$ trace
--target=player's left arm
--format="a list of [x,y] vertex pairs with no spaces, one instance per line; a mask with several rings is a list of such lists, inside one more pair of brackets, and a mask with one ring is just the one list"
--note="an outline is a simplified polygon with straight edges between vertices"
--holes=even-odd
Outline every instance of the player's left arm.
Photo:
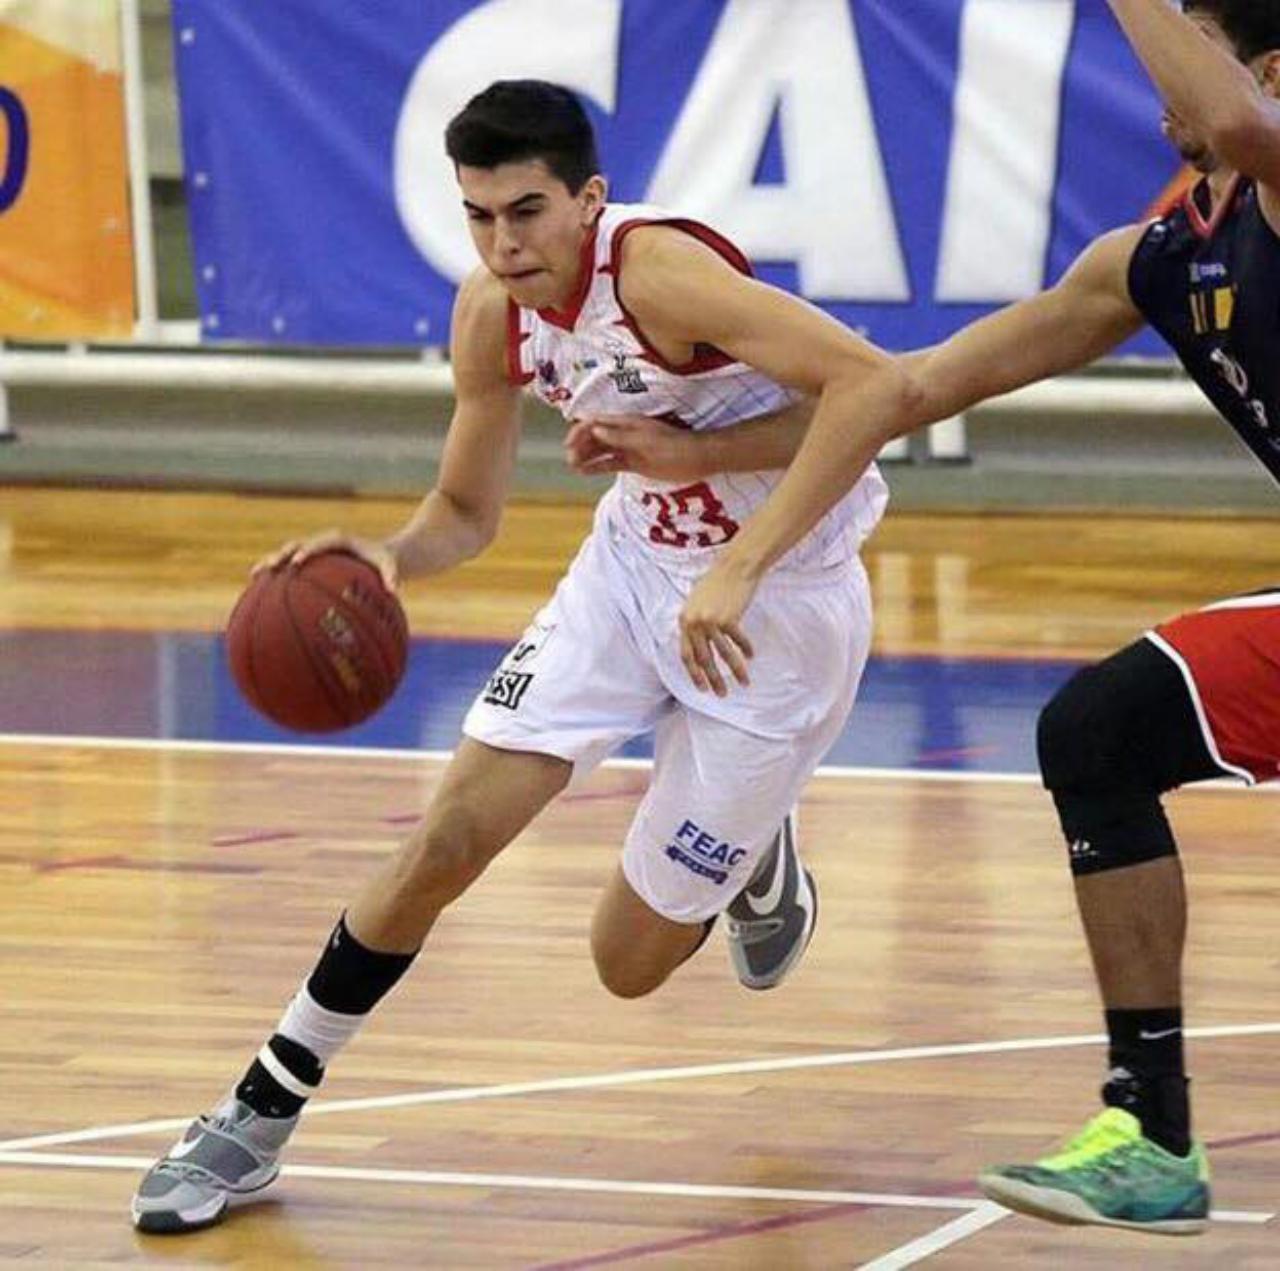
[[1247,66],[1213,40],[1167,0],[1108,0],[1113,12],[1166,102],[1178,116],[1202,135],[1217,157],[1227,166],[1255,179],[1265,190],[1268,220],[1280,225],[1280,105],[1275,98],[1280,89],[1280,51],[1267,51]]
[[[783,520],[797,538],[807,532],[848,489],[887,441],[922,422],[924,405],[918,385],[902,365],[808,303],[739,273],[707,246],[671,228],[655,226],[636,230],[626,239],[618,294],[650,342],[674,361],[684,360],[698,344],[706,344],[817,400],[808,436],[840,437],[839,462],[792,465],[786,479],[788,497],[780,508],[776,499],[752,517],[742,536],[769,539],[773,520]],[[743,683],[750,646],[737,623],[715,630],[687,625],[682,619],[682,654],[696,685],[724,692],[708,642]]]

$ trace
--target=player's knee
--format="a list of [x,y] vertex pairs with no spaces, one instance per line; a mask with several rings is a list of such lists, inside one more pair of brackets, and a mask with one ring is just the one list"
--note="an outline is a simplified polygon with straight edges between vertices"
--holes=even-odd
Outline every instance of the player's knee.
[[632,1000],[646,996],[656,990],[666,980],[668,973],[665,969],[659,970],[636,960],[617,956],[602,949],[593,941],[592,954],[598,977],[602,985],[609,993],[618,998]]
[[1052,791],[1106,784],[1109,776],[1105,756],[1111,749],[1108,741],[1115,728],[1105,698],[1097,691],[1094,667],[1085,667],[1062,686],[1041,711],[1037,725],[1037,756],[1045,786]]
[[1160,802],[1160,791],[1142,761],[1125,739],[1125,724],[1110,697],[1098,683],[1092,668],[1086,668],[1068,681],[1041,712],[1036,735],[1040,769],[1057,808],[1073,875],[1082,876],[1135,865],[1177,853],[1176,843]]
[[658,962],[644,940],[624,939],[620,932],[611,928],[597,913],[591,932],[591,951],[594,965],[601,984],[611,995],[624,999],[636,999],[652,993],[667,979],[671,968]]

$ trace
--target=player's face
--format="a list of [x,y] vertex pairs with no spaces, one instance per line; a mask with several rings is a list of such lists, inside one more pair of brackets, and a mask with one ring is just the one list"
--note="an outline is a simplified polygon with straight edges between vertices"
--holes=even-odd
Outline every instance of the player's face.
[[[1166,104],[1162,118],[1162,127],[1165,135],[1185,162],[1207,176],[1219,167],[1218,157],[1213,153],[1207,140],[1191,126],[1181,119],[1171,107]],[[1187,17],[1208,38],[1234,56],[1236,51],[1230,39],[1215,19],[1207,13],[1192,11]]]
[[519,306],[534,308],[559,307],[568,302],[578,282],[581,246],[605,199],[604,179],[593,176],[576,195],[539,159],[484,169],[459,165],[457,172],[473,240],[486,267],[498,278]]

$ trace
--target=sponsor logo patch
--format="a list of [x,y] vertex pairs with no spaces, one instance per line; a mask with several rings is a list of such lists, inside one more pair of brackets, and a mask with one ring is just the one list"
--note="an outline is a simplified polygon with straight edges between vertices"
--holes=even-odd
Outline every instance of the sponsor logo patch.
[[491,677],[486,685],[482,699],[485,703],[513,711],[517,710],[533,678],[533,673],[524,673],[500,668]]
[[698,875],[722,885],[728,880],[731,869],[741,861],[746,853],[745,849],[737,847],[704,830],[691,820],[685,819],[663,851],[667,857]]
[[614,369],[608,374],[617,391],[622,394],[632,395],[649,393],[649,388],[638,369],[628,365],[628,358],[626,354],[619,353],[614,355]]

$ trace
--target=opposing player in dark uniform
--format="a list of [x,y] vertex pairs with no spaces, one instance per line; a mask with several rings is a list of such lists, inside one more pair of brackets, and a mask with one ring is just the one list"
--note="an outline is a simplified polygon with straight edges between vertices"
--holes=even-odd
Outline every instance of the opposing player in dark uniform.
[[[1178,785],[1230,773],[1254,783],[1280,772],[1280,590],[1228,600],[1172,621],[1068,682],[1041,715],[1038,741],[1042,772],[1061,815],[1081,913],[1105,1005],[1111,1068],[1102,1093],[1106,1107],[1064,1150],[1035,1164],[993,1168],[980,1178],[985,1193],[1006,1205],[1050,1219],[1186,1234],[1204,1229],[1209,1211],[1209,1175],[1203,1149],[1192,1140],[1183,1052],[1181,986],[1186,907],[1181,868],[1159,797]],[[915,426],[950,416],[988,397],[1085,364],[1115,347],[1147,321],[1163,335],[1219,412],[1268,470],[1280,481],[1280,103],[1280,0],[1184,0],[1182,14],[1163,0],[1108,0],[1167,103],[1165,133],[1203,177],[1177,209],[1153,223],[1119,230],[1094,242],[1056,288],[973,325],[944,344],[907,358],[924,404]],[[683,656],[696,682],[704,680],[726,638],[741,647],[738,623],[762,574],[860,473],[890,433],[829,416],[814,424],[784,481],[690,596],[682,616]]]

